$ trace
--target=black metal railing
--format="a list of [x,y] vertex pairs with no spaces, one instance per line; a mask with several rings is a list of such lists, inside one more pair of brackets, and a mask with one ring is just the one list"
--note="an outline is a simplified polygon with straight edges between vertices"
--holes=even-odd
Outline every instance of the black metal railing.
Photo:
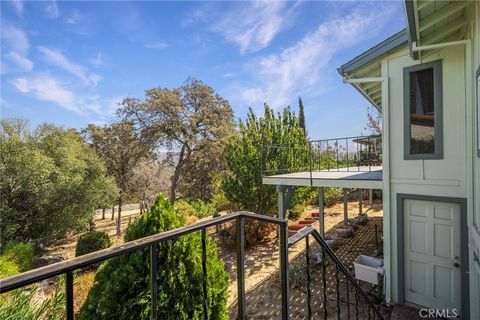
[[[245,260],[245,240],[244,229],[245,219],[252,219],[277,225],[279,229],[280,270],[281,290],[281,319],[289,319],[288,248],[302,239],[307,238],[306,256],[307,260],[308,312],[310,320],[312,316],[311,301],[310,253],[308,236],[312,235],[321,248],[324,257],[329,256],[334,263],[337,273],[337,303],[339,303],[338,279],[339,271],[344,275],[348,286],[349,284],[355,289],[357,304],[357,309],[359,297],[364,299],[368,307],[370,319],[370,313],[378,319],[382,318],[378,311],[358,284],[317,231],[312,228],[306,228],[288,240],[288,220],[246,212],[236,212],[231,214],[218,217],[129,242],[120,246],[109,248],[30,271],[4,279],[0,280],[0,290],[1,294],[17,289],[57,276],[65,275],[66,297],[66,319],[74,319],[74,296],[73,292],[74,280],[74,271],[97,264],[100,262],[146,248],[150,248],[151,295],[152,319],[158,319],[158,292],[157,275],[158,269],[156,248],[160,242],[168,241],[193,232],[201,232],[202,248],[202,270],[203,276],[202,289],[203,293],[202,302],[204,319],[208,320],[207,277],[207,259],[206,246],[207,228],[236,220],[236,241],[237,286],[238,294],[237,299],[238,319],[246,319],[245,286],[244,270]],[[327,298],[326,266],[324,262],[323,266],[324,304],[324,320],[330,315],[326,305]],[[347,300],[350,304],[350,299],[347,292]],[[338,308],[338,317],[342,311]]]
[[263,145],[261,149],[261,170],[262,176],[266,176],[298,172],[331,171],[356,171],[363,172],[370,171],[377,168],[382,165],[382,135],[372,135],[370,136],[361,136],[316,140],[300,143]]
[[[288,246],[291,247],[305,238],[306,275],[307,273],[307,318],[312,320],[312,298],[311,281],[312,277],[311,273],[310,244],[310,236],[312,236],[316,243],[320,246],[322,254],[321,270],[322,272],[322,289],[323,295],[321,313],[324,319],[342,318],[351,319],[383,319],[378,307],[373,303],[367,294],[360,286],[345,265],[341,262],[332,249],[326,242],[319,232],[312,227],[305,227],[293,236],[288,239]],[[335,298],[330,300],[334,300],[335,304],[329,308],[328,288],[332,281],[328,275],[333,272],[335,277],[333,281],[335,294]],[[344,277],[345,297],[341,297],[341,277]],[[351,301],[351,293],[354,293],[354,302]],[[329,264],[327,259],[330,259],[331,264]],[[354,310],[351,310],[353,304]]]

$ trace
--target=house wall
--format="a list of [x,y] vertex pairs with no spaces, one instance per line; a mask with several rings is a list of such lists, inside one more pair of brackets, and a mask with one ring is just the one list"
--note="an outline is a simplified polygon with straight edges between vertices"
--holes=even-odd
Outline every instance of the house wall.
[[476,117],[476,84],[475,73],[480,66],[480,3],[476,2],[475,15],[472,19],[468,36],[472,39],[472,44],[470,48],[472,57],[472,65],[470,77],[471,79],[471,104],[472,108],[471,121],[473,129],[473,148],[472,152],[473,172],[473,201],[474,211],[472,219],[472,225],[470,229],[470,248],[470,272],[471,280],[470,285],[471,301],[472,311],[471,309],[472,319],[480,319],[480,261],[474,259],[475,257],[480,258],[480,154],[477,154],[477,140],[479,127]]
[[[393,303],[398,302],[398,253],[403,249],[397,233],[398,218],[397,209],[397,194],[412,194],[441,197],[465,198],[467,202],[467,215],[469,251],[470,289],[470,315],[472,319],[480,319],[480,265],[474,261],[473,253],[476,249],[480,257],[480,159],[477,155],[476,144],[475,95],[475,72],[480,64],[480,27],[478,22],[480,15],[480,3],[475,3],[475,17],[472,18],[468,35],[472,44],[447,47],[437,51],[423,53],[421,60],[415,61],[410,57],[407,46],[385,57],[382,62],[382,75],[387,81],[388,94],[384,94],[384,120],[384,143],[389,145],[385,147],[384,171],[385,251],[385,266],[387,270],[386,289],[386,299]],[[434,61],[442,59],[443,77],[443,137],[444,157],[440,160],[404,160],[403,85],[403,68],[417,64]]]

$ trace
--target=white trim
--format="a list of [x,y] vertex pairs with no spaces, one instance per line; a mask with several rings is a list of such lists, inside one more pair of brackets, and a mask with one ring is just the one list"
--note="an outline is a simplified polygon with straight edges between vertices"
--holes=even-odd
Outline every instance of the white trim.
[[468,39],[464,40],[461,40],[448,42],[421,46],[417,46],[417,43],[415,42],[412,43],[412,51],[415,52],[438,49],[452,46],[463,45],[467,45],[471,41]]
[[385,81],[385,78],[383,77],[377,77],[359,78],[354,78],[346,79],[344,76],[343,81],[345,83],[350,83],[350,84],[354,83],[358,83],[377,82],[381,82]]

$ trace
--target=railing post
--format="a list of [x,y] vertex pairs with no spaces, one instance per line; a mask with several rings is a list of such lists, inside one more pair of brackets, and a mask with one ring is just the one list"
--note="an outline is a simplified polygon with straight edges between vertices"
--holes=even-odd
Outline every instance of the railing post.
[[307,286],[307,309],[308,319],[310,320],[312,319],[311,298],[311,275],[310,254],[310,249],[309,236],[307,235],[305,239],[306,239],[306,256]]
[[151,277],[151,305],[152,311],[151,316],[153,320],[157,320],[158,318],[157,302],[158,294],[157,271],[157,257],[156,246],[157,245],[154,244],[150,245],[150,262],[151,271],[150,269]]
[[282,296],[281,294],[282,316],[282,320],[288,320],[289,316],[289,304],[288,306],[289,298],[288,273],[288,225],[287,220],[279,226],[280,240],[280,264],[281,284]]
[[74,320],[74,306],[73,285],[73,275],[72,271],[67,271],[66,274],[66,319],[69,320]]
[[237,286],[238,292],[237,297],[238,315],[237,319],[241,320],[245,320],[245,298],[244,294],[245,292],[244,269],[244,217],[238,217],[236,223],[236,244],[237,266]]
[[206,228],[205,228],[201,230],[202,244],[202,263],[203,295],[203,308],[204,320],[208,320],[208,302],[207,281],[207,258],[206,237]]

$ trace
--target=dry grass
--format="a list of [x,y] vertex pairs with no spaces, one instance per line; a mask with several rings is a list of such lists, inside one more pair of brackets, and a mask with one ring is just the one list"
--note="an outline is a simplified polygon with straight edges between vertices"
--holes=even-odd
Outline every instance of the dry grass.
[[78,313],[81,307],[87,298],[89,292],[93,285],[96,271],[94,270],[88,270],[77,274],[75,277],[74,288],[74,309],[75,313]]

